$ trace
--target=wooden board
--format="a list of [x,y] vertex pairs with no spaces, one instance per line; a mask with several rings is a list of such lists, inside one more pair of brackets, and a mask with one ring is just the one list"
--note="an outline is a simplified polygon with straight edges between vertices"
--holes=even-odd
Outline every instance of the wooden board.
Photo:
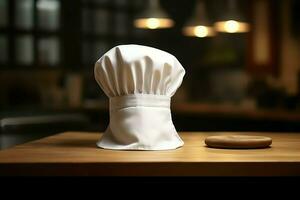
[[219,148],[238,149],[244,149],[265,148],[269,148],[272,142],[272,140],[270,137],[249,135],[251,136],[245,135],[219,135],[215,136],[210,136],[206,138],[205,139],[205,144],[210,147],[215,148]]
[[13,148],[0,151],[0,175],[119,175],[144,175],[190,176],[277,176],[300,175],[300,134],[280,133],[239,133],[237,134],[256,135],[264,135],[273,139],[272,147],[265,149],[236,150],[228,149],[215,149],[206,147],[204,140],[207,137],[213,135],[231,135],[234,133],[198,132],[186,132],[180,134],[185,143],[183,147],[175,150],[163,151],[116,151],[97,148],[95,143],[100,137],[101,133],[75,132],[66,132],[25,144],[17,146]]

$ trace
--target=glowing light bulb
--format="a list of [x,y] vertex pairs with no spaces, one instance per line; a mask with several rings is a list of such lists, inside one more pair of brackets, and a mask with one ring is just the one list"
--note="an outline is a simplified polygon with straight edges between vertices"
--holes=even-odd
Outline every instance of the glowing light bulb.
[[139,28],[152,29],[168,28],[173,26],[174,23],[173,20],[166,18],[142,18],[140,19],[136,19],[134,22],[135,27]]
[[239,29],[239,24],[238,22],[233,20],[228,20],[230,21],[226,21],[224,25],[224,27],[226,31],[226,32],[233,33],[237,32]]
[[213,28],[209,26],[199,25],[197,26],[188,26],[183,28],[183,31],[184,35],[194,37],[199,37],[201,38],[215,36],[215,32]]
[[208,36],[208,31],[207,27],[203,26],[197,26],[194,28],[194,32],[195,36],[200,37],[204,37]]
[[236,21],[234,20],[227,20],[229,21],[224,21],[216,22],[215,25],[216,30],[222,32],[233,33],[237,33],[248,32],[250,29],[250,25],[248,23]]
[[160,22],[159,19],[153,18],[149,18],[146,23],[146,26],[150,29],[155,29],[159,27],[160,26]]

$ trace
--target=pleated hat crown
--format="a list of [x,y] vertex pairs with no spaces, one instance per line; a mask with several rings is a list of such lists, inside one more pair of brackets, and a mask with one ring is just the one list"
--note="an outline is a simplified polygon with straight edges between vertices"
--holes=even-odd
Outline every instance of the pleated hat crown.
[[173,96],[177,89],[181,84],[185,71],[184,69],[177,59],[172,55],[164,51],[150,47],[138,45],[121,45],[113,48],[106,53],[97,61],[94,69],[96,80],[107,96],[111,97],[132,94],[151,94]]
[[106,53],[96,62],[94,70],[96,80],[102,89],[109,98],[110,104],[110,122],[104,134],[97,143],[99,147],[107,149],[130,150],[161,150],[174,149],[183,145],[183,142],[177,133],[172,121],[171,115],[170,104],[171,98],[181,84],[185,71],[177,59],[172,55],[166,52],[150,47],[138,45],[121,45],[113,48]]

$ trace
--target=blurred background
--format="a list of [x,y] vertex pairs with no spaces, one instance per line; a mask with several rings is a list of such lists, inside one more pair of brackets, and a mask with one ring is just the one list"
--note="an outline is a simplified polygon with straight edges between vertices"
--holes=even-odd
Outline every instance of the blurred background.
[[180,131],[251,131],[300,132],[299,70],[300,64],[300,0],[187,0],[183,1],[163,0],[0,0],[0,149],[67,130],[104,131],[109,121],[108,110],[108,100],[94,79],[93,71],[94,63],[109,49],[120,44],[138,44],[152,46],[166,51],[176,56],[187,71],[182,85],[172,100],[172,114],[175,127]]

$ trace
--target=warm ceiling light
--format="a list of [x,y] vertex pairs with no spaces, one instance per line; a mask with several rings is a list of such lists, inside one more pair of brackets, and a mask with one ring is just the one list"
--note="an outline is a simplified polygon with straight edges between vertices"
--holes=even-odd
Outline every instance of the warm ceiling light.
[[146,20],[146,26],[151,29],[155,29],[159,27],[160,25],[160,20],[156,18],[148,18],[150,19]]
[[195,36],[200,37],[206,37],[208,34],[208,28],[205,26],[198,26],[194,28],[194,32]]
[[169,28],[173,26],[174,25],[174,21],[163,11],[159,4],[159,1],[157,0],[149,0],[149,7],[134,20],[134,26],[137,28],[150,29]]
[[245,22],[239,10],[236,0],[228,0],[228,10],[226,10],[225,14],[222,18],[222,19],[218,21],[213,25],[215,25],[215,29],[219,32],[234,33],[239,33],[248,32],[250,31],[250,27],[249,23]]
[[183,28],[183,32],[185,36],[199,37],[201,38],[213,36],[215,35],[215,31],[214,31],[213,27],[211,27],[209,21],[208,23],[208,18],[206,15],[204,3],[202,0],[199,0],[196,5],[196,8],[192,17],[188,21]]
[[233,20],[228,20],[230,21],[226,21],[224,25],[225,30],[228,32],[233,33],[238,31],[239,29],[239,24],[238,22]]
[[234,20],[226,20],[228,21],[224,21],[216,22],[215,25],[216,30],[220,32],[234,33],[238,33],[247,32],[250,30],[250,25],[248,23],[236,21]]
[[134,20],[134,23],[135,27],[140,28],[156,29],[161,28],[168,28],[173,26],[174,24],[173,20],[165,18],[140,18],[142,19],[138,19]]
[[203,38],[204,37],[214,36],[215,34],[215,32],[212,27],[206,26],[192,26],[190,27],[186,27],[183,29],[183,33],[187,36],[191,36]]

